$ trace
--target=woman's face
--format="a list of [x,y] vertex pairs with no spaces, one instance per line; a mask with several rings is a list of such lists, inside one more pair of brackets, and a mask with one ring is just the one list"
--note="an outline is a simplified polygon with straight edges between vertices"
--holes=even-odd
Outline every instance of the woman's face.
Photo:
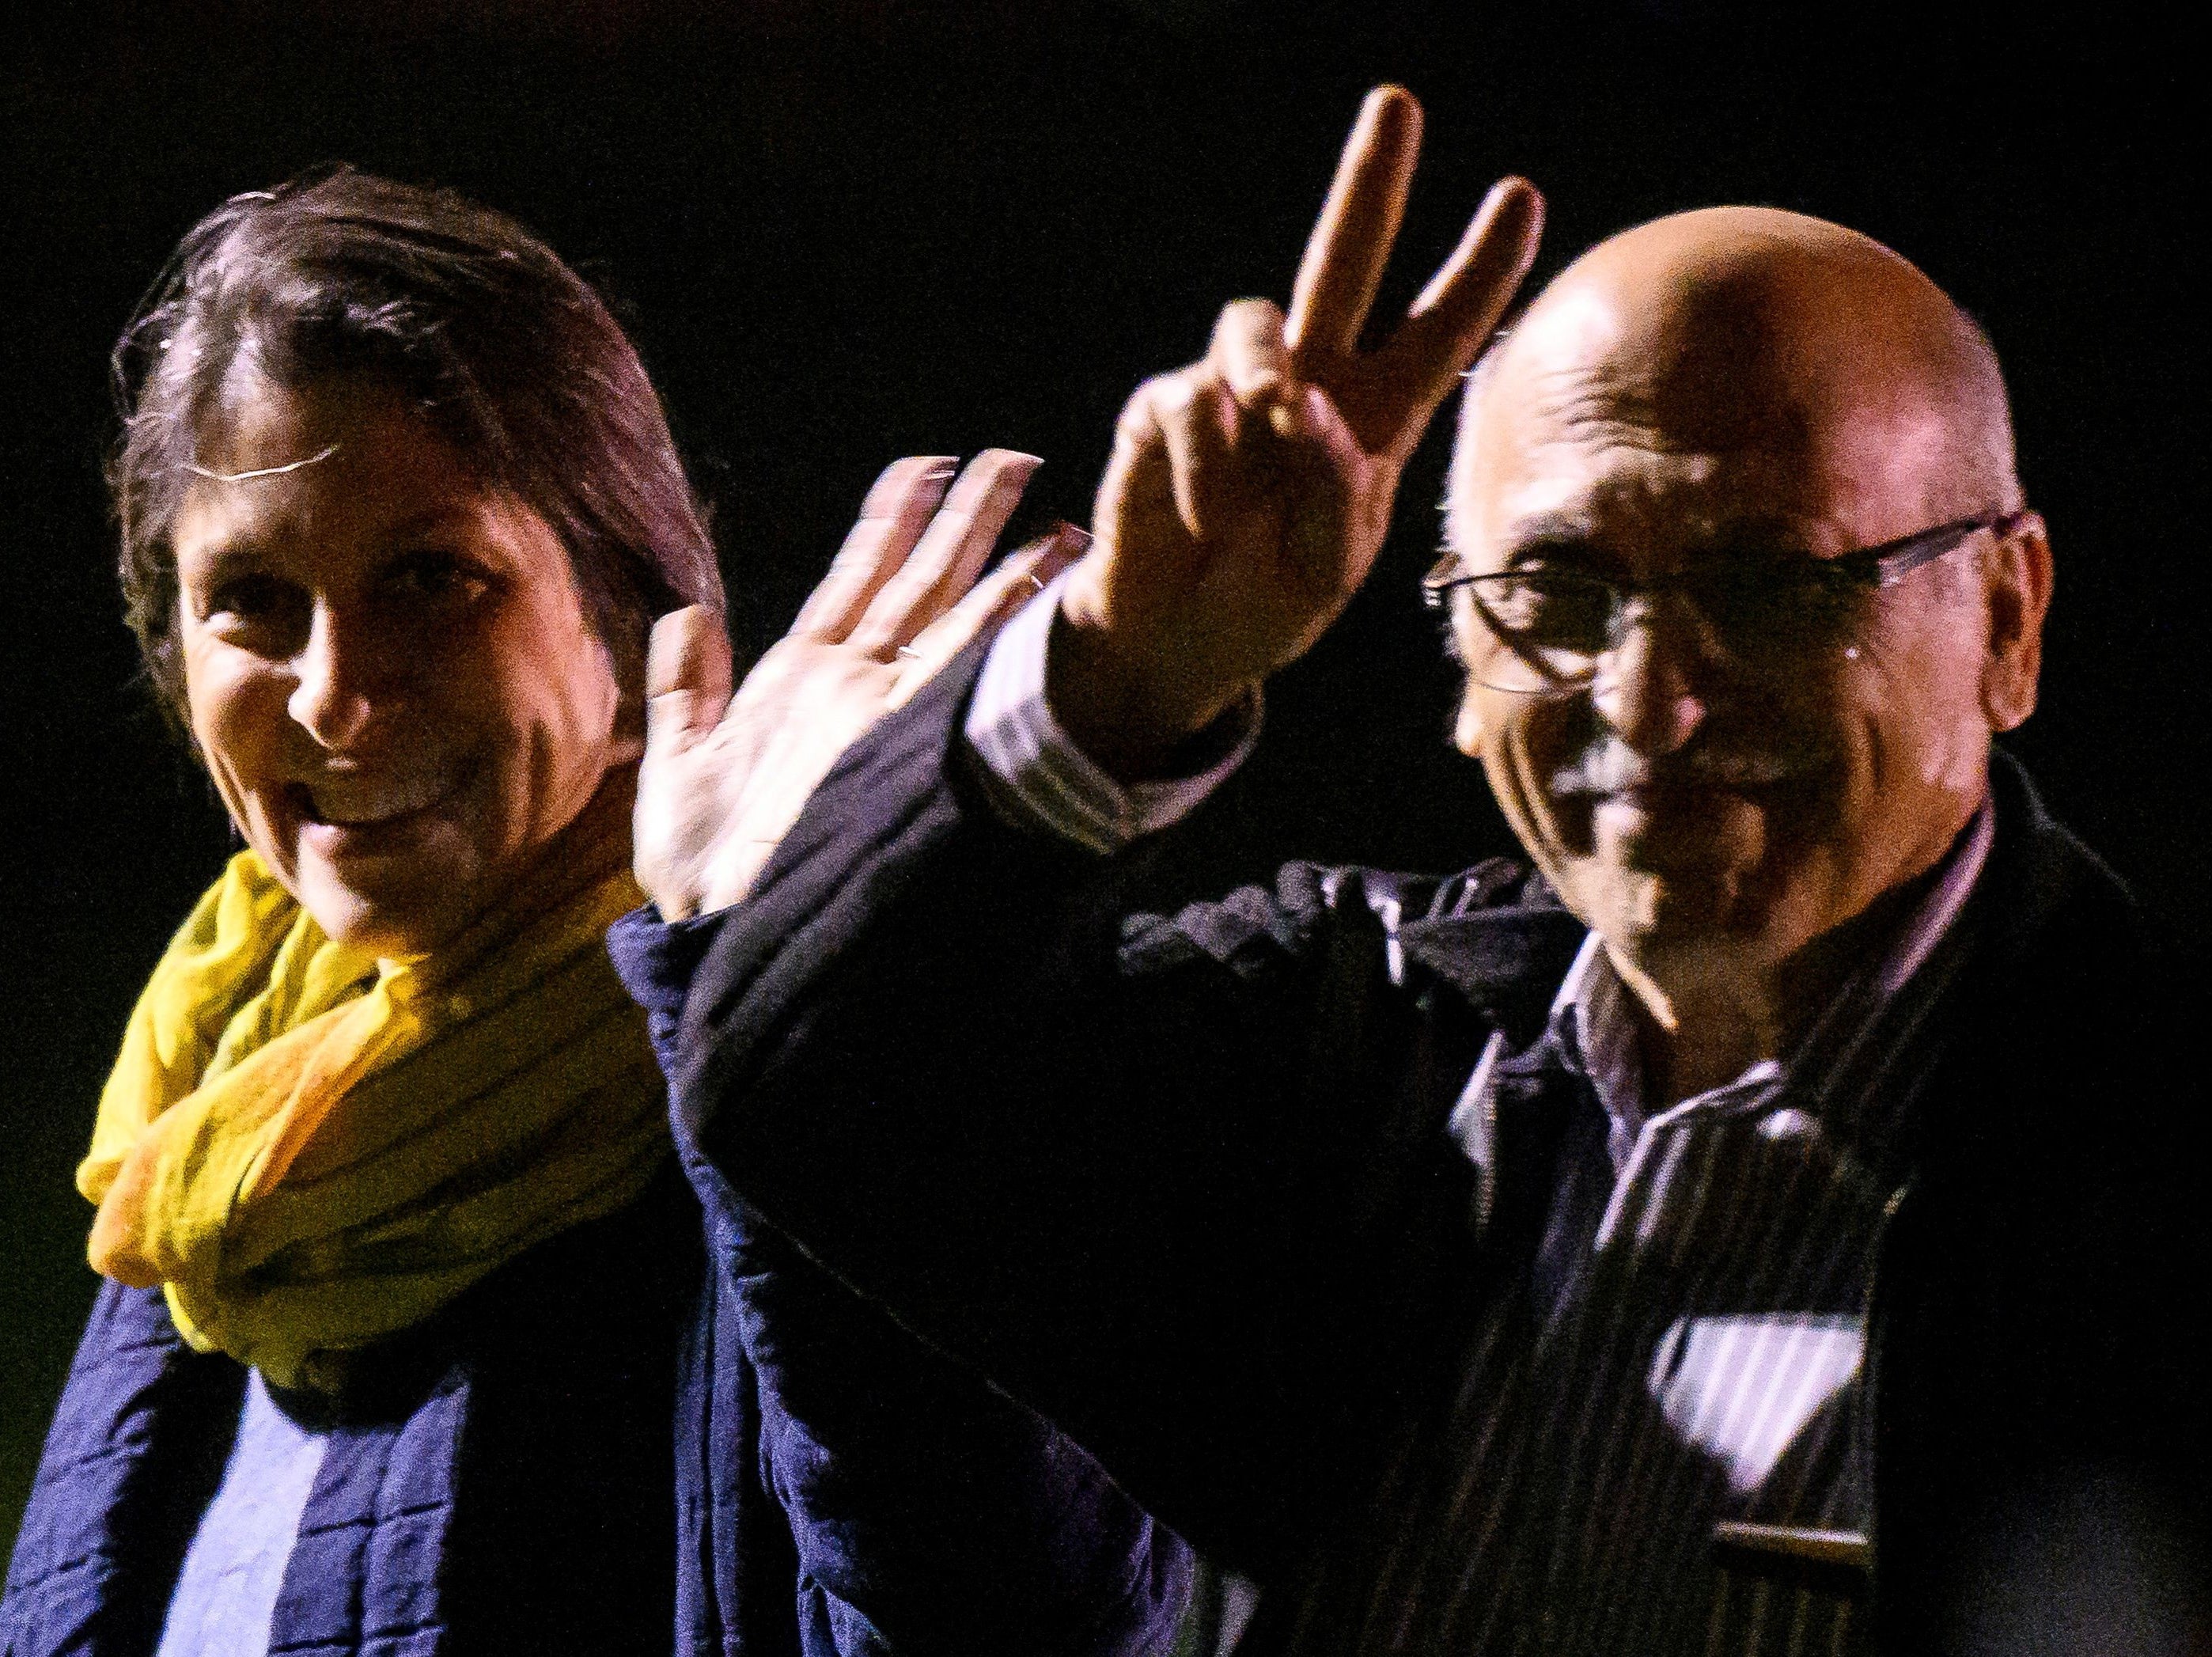
[[617,734],[618,692],[608,651],[590,629],[564,549],[546,521],[510,495],[486,488],[386,381],[342,375],[287,390],[241,367],[226,380],[219,411],[200,434],[197,468],[175,521],[182,651],[191,727],[219,790],[246,839],[331,937],[390,957],[432,951],[509,889],[538,850],[579,815],[611,765],[636,758],[636,739]]

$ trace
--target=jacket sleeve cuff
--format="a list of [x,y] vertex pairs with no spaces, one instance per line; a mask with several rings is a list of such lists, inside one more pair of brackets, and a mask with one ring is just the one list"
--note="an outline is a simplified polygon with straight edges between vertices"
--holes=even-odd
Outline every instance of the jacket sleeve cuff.
[[720,927],[723,911],[673,923],[664,921],[656,907],[649,904],[621,917],[609,930],[607,946],[617,974],[632,997],[647,1014],[650,1039],[664,1075],[672,1082],[678,1073],[679,1026],[692,980]]
[[1193,812],[1240,767],[1258,741],[1262,704],[1257,690],[1228,712],[1201,742],[1205,751],[1220,756],[1192,775],[1121,784],[1083,752],[1056,722],[1045,699],[1046,669],[1052,629],[1067,575],[1064,572],[1004,626],[990,648],[963,724],[965,746],[997,813],[1012,826],[1058,838],[1103,856],[1116,852],[1138,838],[1167,828]]

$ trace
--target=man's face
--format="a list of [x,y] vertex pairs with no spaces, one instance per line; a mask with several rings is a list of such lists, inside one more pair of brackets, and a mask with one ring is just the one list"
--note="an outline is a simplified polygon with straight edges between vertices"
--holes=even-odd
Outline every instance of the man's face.
[[[1673,594],[1640,604],[1585,687],[1538,695],[1485,687],[1481,658],[1498,648],[1463,588],[1455,596],[1455,634],[1471,669],[1457,740],[1482,763],[1505,815],[1546,876],[1624,960],[1660,978],[1773,966],[1937,860],[1984,795],[1991,717],[1984,690],[1992,649],[1988,533],[1852,606],[1847,623],[1783,655],[1738,649]],[[1991,509],[1995,503],[1944,498],[1938,411],[1906,395],[1860,396],[1850,385],[1762,367],[1756,342],[1637,338],[1602,295],[1569,296],[1534,313],[1486,392],[1454,472],[1453,542],[1468,574],[1552,566],[1629,580],[1822,560]]]
[[235,374],[221,417],[202,438],[198,465],[233,478],[196,478],[175,522],[181,637],[191,729],[220,793],[247,841],[330,936],[389,955],[431,951],[513,886],[532,859],[590,801],[611,765],[635,754],[616,734],[617,692],[608,652],[589,627],[562,543],[543,519],[510,496],[485,488],[394,392],[376,380],[332,377],[295,392]]

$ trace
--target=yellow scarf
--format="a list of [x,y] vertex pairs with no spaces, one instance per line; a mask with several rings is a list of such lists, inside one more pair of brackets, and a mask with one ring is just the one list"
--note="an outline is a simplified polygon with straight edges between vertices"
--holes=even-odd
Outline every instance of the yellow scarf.
[[503,1262],[568,1227],[618,1210],[640,1194],[668,1148],[664,1098],[641,1014],[623,990],[603,947],[607,926],[642,899],[627,872],[627,822],[600,801],[556,842],[520,899],[479,919],[434,957],[381,963],[329,940],[251,851],[238,854],[173,941],[134,1010],[76,1184],[99,1209],[88,1251],[95,1269],[129,1284],[162,1284],[175,1325],[194,1349],[225,1350],[284,1386],[336,1383],[345,1353],[418,1323]]

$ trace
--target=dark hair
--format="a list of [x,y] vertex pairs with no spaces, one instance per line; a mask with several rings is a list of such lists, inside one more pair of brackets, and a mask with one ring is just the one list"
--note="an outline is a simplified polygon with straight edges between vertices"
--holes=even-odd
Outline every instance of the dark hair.
[[684,473],[660,403],[632,345],[593,289],[517,222],[457,196],[338,168],[232,198],[190,230],[115,349],[112,363],[123,429],[107,472],[121,532],[120,576],[127,618],[166,710],[185,718],[173,529],[201,431],[242,353],[274,384],[296,387],[326,374],[362,370],[386,377],[487,483],[510,490],[548,522],[564,544],[592,624],[610,651],[626,699],[641,695],[644,640],[653,616],[690,603],[722,607],[721,586],[704,514]]

